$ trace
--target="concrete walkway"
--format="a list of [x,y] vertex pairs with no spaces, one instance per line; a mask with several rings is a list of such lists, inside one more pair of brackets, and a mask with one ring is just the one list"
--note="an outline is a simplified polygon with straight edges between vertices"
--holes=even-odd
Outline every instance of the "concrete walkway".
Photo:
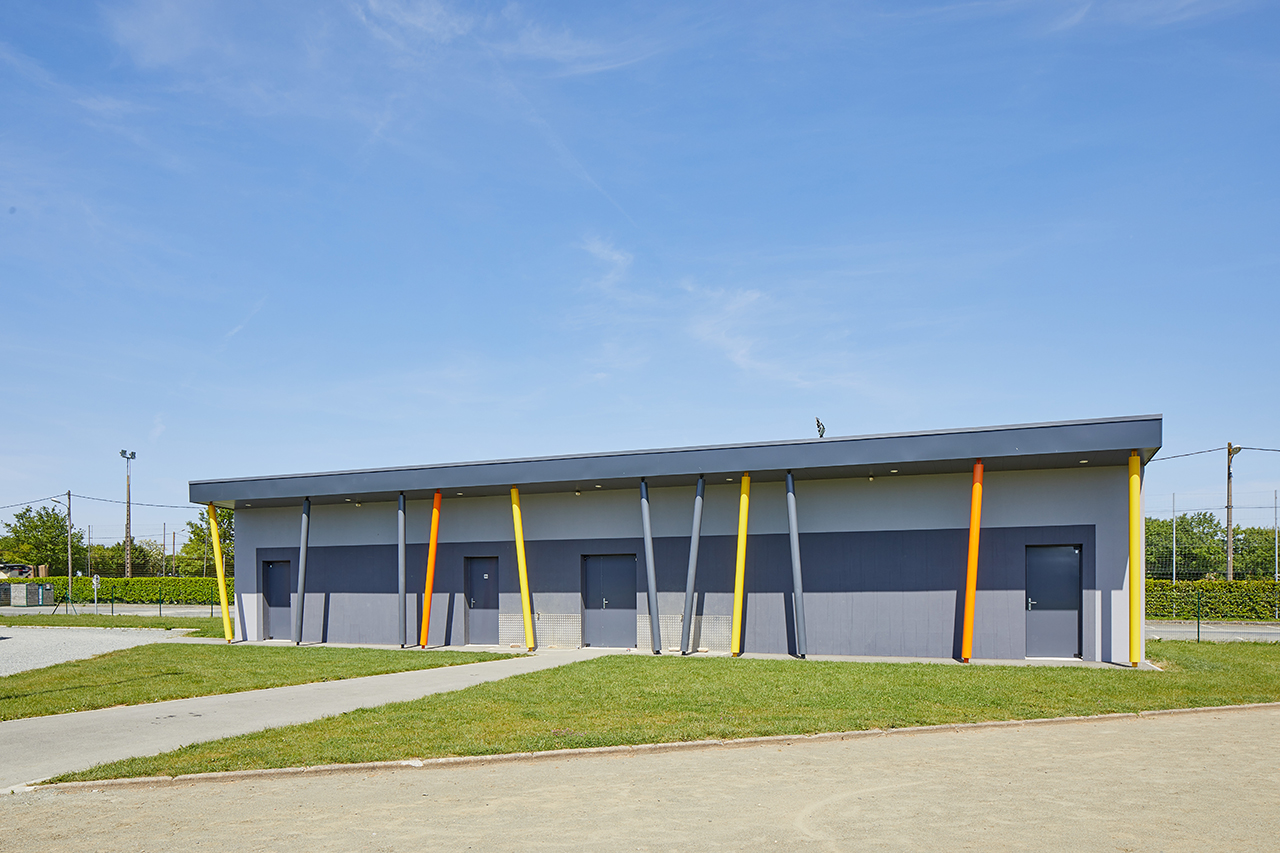
[[602,850],[945,851],[1136,851],[1198,853],[1274,850],[1280,834],[1280,779],[1272,746],[1280,741],[1280,709],[1256,709],[881,736],[844,741],[777,743],[659,753],[571,756],[498,764],[150,786],[35,791],[6,797],[6,832],[25,853],[73,850],[196,850],[322,853],[357,850],[598,851]]
[[610,652],[589,649],[581,650],[550,650],[519,658],[259,690],[0,722],[0,743],[5,745],[0,768],[0,791],[8,791],[31,782],[125,758],[157,754],[190,744],[281,726],[297,724],[366,707],[407,700],[598,657]]

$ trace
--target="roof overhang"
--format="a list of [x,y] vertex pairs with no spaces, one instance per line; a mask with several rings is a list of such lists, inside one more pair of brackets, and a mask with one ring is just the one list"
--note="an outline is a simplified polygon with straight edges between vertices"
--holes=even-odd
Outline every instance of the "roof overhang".
[[1162,446],[1162,415],[1147,415],[1104,419],[998,426],[936,431],[617,452],[273,476],[193,481],[189,483],[190,501],[234,508],[299,505],[308,496],[314,503],[393,500],[402,492],[410,499],[428,499],[438,488],[450,497],[506,494],[513,485],[525,493],[604,489],[636,488],[643,477],[654,487],[694,484],[701,474],[711,483],[735,480],[745,471],[758,481],[781,480],[789,470],[800,480],[880,476],[968,472],[979,458],[987,471],[1053,469],[1126,465],[1130,453],[1137,449],[1145,465]]

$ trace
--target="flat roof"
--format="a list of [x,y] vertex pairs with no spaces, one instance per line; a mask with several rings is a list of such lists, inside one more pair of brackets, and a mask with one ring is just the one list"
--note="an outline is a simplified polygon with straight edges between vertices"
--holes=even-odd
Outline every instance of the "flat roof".
[[980,457],[988,471],[1124,466],[1132,450],[1138,450],[1145,465],[1161,449],[1162,415],[1148,415],[901,433],[610,452],[343,471],[190,481],[189,500],[232,508],[300,505],[308,496],[315,503],[393,500],[402,492],[410,499],[426,499],[440,488],[450,497],[506,494],[513,485],[528,494],[579,489],[635,489],[643,477],[653,486],[693,485],[701,474],[712,484],[749,472],[755,481],[777,481],[791,470],[798,480],[880,476],[967,472]]

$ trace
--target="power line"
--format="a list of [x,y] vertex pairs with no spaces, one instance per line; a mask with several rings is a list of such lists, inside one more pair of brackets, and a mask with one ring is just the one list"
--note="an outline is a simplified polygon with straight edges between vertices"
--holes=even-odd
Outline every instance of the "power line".
[[1170,456],[1162,457],[1157,457],[1151,460],[1151,462],[1164,461],[1174,459],[1216,452],[1227,449],[1225,447],[1221,447]]
[[[185,505],[170,505],[135,502],[132,505],[161,508],[169,508],[182,509],[199,512],[204,511],[204,507]],[[117,504],[126,504],[126,501],[110,499],[73,494],[73,497],[85,500],[114,503]]]
[[0,506],[0,509],[6,509],[21,506],[27,506],[47,502],[56,497],[62,496],[60,495],[54,495],[36,500],[16,503],[4,506]]
[[1269,448],[1251,447],[1245,447],[1241,448],[1250,450],[1270,452],[1280,452],[1280,449]]

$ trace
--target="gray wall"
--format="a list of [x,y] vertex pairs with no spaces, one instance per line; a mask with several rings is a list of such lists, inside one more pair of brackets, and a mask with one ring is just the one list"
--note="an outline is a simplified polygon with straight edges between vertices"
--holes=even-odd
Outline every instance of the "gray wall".
[[[958,590],[963,584],[971,480],[966,474],[797,482],[811,653],[954,656],[957,652]],[[975,657],[1017,658],[1024,655],[1023,547],[1027,544],[1080,544],[1085,546],[1084,655],[1088,659],[1127,660],[1127,482],[1124,468],[988,473],[984,491],[983,531],[975,625]],[[396,627],[395,503],[313,506],[304,638],[394,643]],[[595,553],[642,553],[638,489],[521,496],[534,610],[544,614],[579,615],[580,556]],[[462,569],[465,556],[499,556],[502,613],[520,613],[510,503],[506,498],[445,498],[442,511],[431,636],[432,643],[462,643]],[[752,486],[744,648],[761,652],[795,649],[784,491],[779,483]],[[247,638],[261,637],[260,566],[267,559],[292,559],[296,574],[299,509],[237,510],[237,592]],[[699,570],[699,612],[712,616],[731,613],[739,483],[708,484]],[[681,611],[694,489],[690,487],[651,490],[660,607],[666,617]],[[410,625],[419,621],[431,503],[408,503]],[[638,613],[647,614],[644,556],[637,561]]]

